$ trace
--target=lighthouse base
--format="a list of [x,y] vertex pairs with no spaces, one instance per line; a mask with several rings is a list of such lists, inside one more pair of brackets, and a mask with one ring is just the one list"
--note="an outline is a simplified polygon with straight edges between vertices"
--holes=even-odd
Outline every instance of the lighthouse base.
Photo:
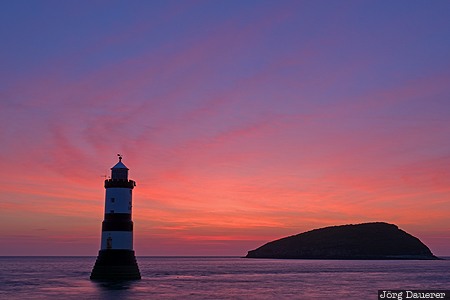
[[134,280],[141,279],[140,273],[135,256],[134,250],[124,250],[108,249],[106,250],[100,250],[96,261],[91,274],[90,279],[93,280]]

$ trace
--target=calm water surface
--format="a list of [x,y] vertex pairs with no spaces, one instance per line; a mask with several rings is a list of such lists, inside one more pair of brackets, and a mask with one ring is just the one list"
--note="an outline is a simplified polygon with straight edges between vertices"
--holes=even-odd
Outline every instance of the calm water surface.
[[229,257],[137,257],[143,279],[139,281],[116,283],[99,283],[88,280],[96,257],[0,257],[0,299],[377,299],[377,289],[450,289],[450,260],[428,261],[351,261],[329,260],[282,260],[248,259]]

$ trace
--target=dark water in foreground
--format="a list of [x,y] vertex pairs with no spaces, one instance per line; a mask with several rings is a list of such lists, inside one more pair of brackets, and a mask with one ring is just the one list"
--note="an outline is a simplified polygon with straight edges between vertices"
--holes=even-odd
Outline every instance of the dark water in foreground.
[[428,261],[351,261],[329,260],[274,260],[248,259],[229,257],[137,257],[143,279],[139,281],[112,284],[92,282],[89,279],[91,269],[95,261],[95,257],[0,257],[0,299],[377,299],[377,289],[450,289],[450,260]]

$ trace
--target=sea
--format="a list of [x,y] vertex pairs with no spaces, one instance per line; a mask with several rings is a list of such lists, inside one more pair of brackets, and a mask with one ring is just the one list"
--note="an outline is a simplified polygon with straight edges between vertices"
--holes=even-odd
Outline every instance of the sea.
[[443,260],[300,260],[248,259],[236,257],[137,257],[143,280],[119,282],[96,282],[88,279],[96,257],[0,257],[0,299],[182,299],[378,299],[378,290],[450,290],[450,257]]

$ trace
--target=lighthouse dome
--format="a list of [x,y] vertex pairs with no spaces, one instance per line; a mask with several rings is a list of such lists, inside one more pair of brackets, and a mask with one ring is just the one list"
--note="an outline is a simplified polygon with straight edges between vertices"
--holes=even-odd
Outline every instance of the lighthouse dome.
[[113,169],[111,170],[116,169],[124,169],[128,170],[128,168],[120,161],[110,169]]

